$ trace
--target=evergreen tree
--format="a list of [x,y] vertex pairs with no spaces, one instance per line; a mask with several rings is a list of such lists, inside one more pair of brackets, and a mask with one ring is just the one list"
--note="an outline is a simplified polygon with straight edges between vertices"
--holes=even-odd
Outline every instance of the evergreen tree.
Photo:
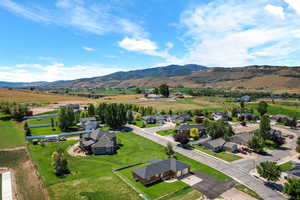
[[95,116],[95,108],[94,104],[89,104],[88,111],[88,116],[92,117]]
[[279,166],[274,162],[267,161],[265,162],[259,163],[261,164],[257,166],[257,171],[260,176],[264,178],[268,181],[276,182],[280,178],[281,174],[281,171]]
[[262,116],[267,113],[268,104],[264,101],[260,101],[258,105],[257,111],[259,112],[261,116]]
[[263,115],[265,116],[262,116],[260,124],[259,132],[261,136],[262,136],[264,140],[269,139],[270,135],[270,131],[271,129],[270,125],[270,121],[268,117],[269,116]]

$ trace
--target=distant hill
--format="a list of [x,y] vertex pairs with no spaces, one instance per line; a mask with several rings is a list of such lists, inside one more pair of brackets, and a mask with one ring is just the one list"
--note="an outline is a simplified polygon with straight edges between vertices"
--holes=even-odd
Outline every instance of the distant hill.
[[[270,89],[300,89],[300,67],[272,66],[251,66],[228,68],[220,67],[208,68],[204,66],[192,64],[187,65],[171,65],[163,67],[150,68],[125,72],[117,72],[104,76],[66,81],[58,81],[51,83],[39,83],[41,87],[87,87],[91,88],[100,87],[113,87],[117,88],[128,87],[149,87],[158,86],[164,83],[174,87],[181,86],[193,88],[202,87],[229,88]],[[9,83],[15,85],[18,83]]]
[[9,88],[22,87],[26,87],[41,86],[49,84],[49,82],[28,82],[30,83],[22,82],[8,82],[0,81],[0,88]]

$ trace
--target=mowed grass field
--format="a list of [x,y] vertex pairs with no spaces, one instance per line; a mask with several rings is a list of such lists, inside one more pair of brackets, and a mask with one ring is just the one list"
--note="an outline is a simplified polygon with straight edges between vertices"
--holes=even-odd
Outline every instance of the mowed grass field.
[[1,89],[0,87],[0,102],[3,101],[15,102],[26,103],[52,103],[64,101],[88,101],[89,99],[81,97],[65,95],[52,94],[44,92],[35,91],[23,90],[17,90]]
[[0,113],[0,138],[1,136],[0,143],[0,149],[6,148],[10,148],[15,147],[24,146],[25,142],[25,139],[23,129],[24,124],[22,123],[11,120],[5,116],[6,115]]
[[[52,135],[57,134],[62,132],[58,126],[57,128],[56,124],[58,123],[58,121],[57,117],[53,117],[54,123],[54,128],[53,130],[51,126],[49,127],[44,127],[32,128],[30,129],[31,131],[32,136],[47,135]],[[51,118],[45,118],[41,119],[32,119],[28,120],[28,125],[36,125],[47,124],[51,124]]]
[[[81,157],[72,157],[67,154],[69,166],[72,173],[63,178],[56,177],[51,166],[51,156],[54,151],[60,148],[66,149],[77,141],[68,141],[57,143],[46,143],[45,147],[38,145],[29,145],[29,151],[31,152],[33,160],[36,164],[45,185],[49,192],[52,200],[82,200],[86,199],[93,200],[132,200],[139,199],[138,194],[118,177],[112,173],[113,169],[136,163],[145,162],[151,159],[166,159],[167,157],[164,152],[164,147],[142,137],[136,135],[130,132],[122,132],[117,135],[121,142],[122,146],[115,155],[108,155]],[[136,186],[148,196],[154,198],[163,195],[175,192],[187,186],[180,182],[168,183],[162,182],[147,188],[137,182]],[[187,158],[181,155],[177,155],[178,159],[191,165],[193,170],[198,170],[203,172],[222,181],[229,180],[229,177],[207,166]],[[201,194],[192,190],[178,192],[178,194],[168,199],[176,199],[191,200],[199,198]],[[126,178],[131,179],[129,170]]]

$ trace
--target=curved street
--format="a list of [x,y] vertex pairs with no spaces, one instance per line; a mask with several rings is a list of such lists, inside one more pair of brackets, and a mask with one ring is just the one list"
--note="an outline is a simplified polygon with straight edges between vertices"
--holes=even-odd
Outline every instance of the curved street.
[[[263,182],[250,175],[247,170],[243,170],[239,168],[232,164],[226,163],[220,160],[207,155],[198,151],[184,149],[180,147],[177,147],[175,142],[164,137],[156,134],[154,134],[154,130],[150,130],[144,129],[131,125],[129,126],[135,134],[142,136],[164,146],[166,146],[168,142],[174,143],[174,150],[179,153],[185,156],[214,168],[222,172],[238,182],[245,185],[250,188],[256,192],[265,200],[282,200],[287,199],[283,195],[265,186]],[[166,129],[171,127],[164,126],[160,129]],[[155,128],[156,130],[160,128]]]

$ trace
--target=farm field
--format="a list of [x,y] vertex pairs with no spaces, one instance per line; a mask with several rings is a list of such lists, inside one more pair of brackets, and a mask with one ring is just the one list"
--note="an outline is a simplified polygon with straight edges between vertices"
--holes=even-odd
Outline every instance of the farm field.
[[3,167],[12,169],[16,180],[17,188],[19,199],[30,200],[46,200],[47,193],[44,190],[41,184],[41,181],[39,180],[31,163],[30,158],[26,150],[19,150],[15,151],[0,151],[0,167]]
[[3,114],[0,113],[0,138],[1,136],[0,145],[0,149],[3,148],[9,148],[23,146],[25,143],[23,128],[23,123],[18,122],[11,120]]
[[[84,197],[92,200],[97,199],[107,200],[112,199],[116,200],[121,199],[139,199],[137,193],[120,179],[112,173],[112,170],[121,167],[128,165],[147,161],[154,158],[161,159],[167,158],[163,147],[153,142],[131,133],[132,132],[120,132],[118,137],[122,144],[116,155],[109,155],[82,157],[72,157],[67,154],[69,166],[72,173],[63,178],[56,177],[51,166],[51,154],[56,150],[60,148],[66,149],[77,141],[67,141],[59,143],[46,143],[45,147],[38,145],[29,145],[28,148],[32,155],[33,160],[36,165],[44,183],[52,199],[57,199],[61,200],[70,199],[84,199]],[[198,162],[189,159],[181,155],[177,155],[178,159],[191,165],[193,170],[198,170],[222,181],[230,179],[226,175]],[[164,192],[164,188],[168,188],[167,192],[176,191],[186,186],[183,183],[175,182],[173,187],[167,187],[168,183],[163,182],[152,186],[149,190],[145,187],[139,187],[149,196],[154,197],[158,195],[158,191]],[[193,191],[189,191],[187,196],[195,196],[199,197],[200,194]],[[110,188],[118,188],[117,192],[112,193]],[[169,199],[176,199],[175,196]]]
[[81,97],[64,95],[59,95],[36,91],[22,90],[17,90],[1,89],[0,87],[0,102],[2,101],[6,101],[24,103],[46,104],[66,101],[89,101],[89,99]]
[[240,157],[240,156],[225,152],[221,152],[217,153],[211,151],[201,146],[195,145],[194,144],[194,148],[198,150],[213,156],[226,161],[229,162],[230,162],[241,159],[243,157]]

